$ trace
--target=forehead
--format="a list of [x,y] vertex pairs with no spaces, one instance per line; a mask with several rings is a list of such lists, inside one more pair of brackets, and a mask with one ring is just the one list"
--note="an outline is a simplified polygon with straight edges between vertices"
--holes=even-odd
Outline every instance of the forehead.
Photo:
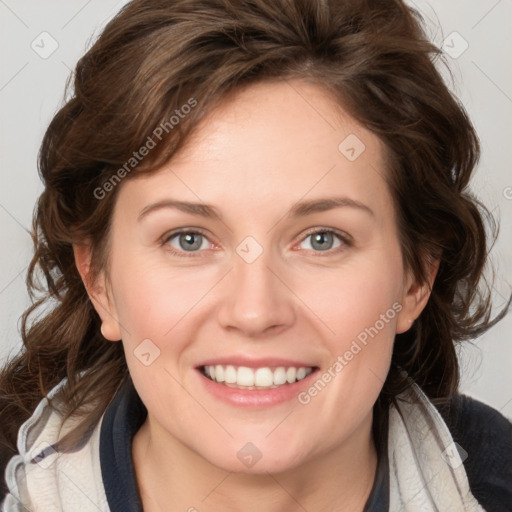
[[370,200],[378,212],[389,210],[391,198],[385,181],[384,158],[385,150],[380,140],[350,117],[323,88],[301,81],[260,82],[245,88],[228,97],[201,121],[180,151],[157,172],[129,181],[123,194],[136,195],[139,206],[148,201],[165,200],[169,194],[195,201],[213,202],[221,207],[230,205],[244,210],[247,214],[262,215],[261,208],[278,210],[303,198],[307,199],[342,194],[364,202]]
[[[287,151],[290,158],[309,154],[313,157],[318,157],[319,151],[337,159],[340,154],[339,144],[349,135],[358,135],[365,146],[365,152],[373,157],[376,162],[380,160],[382,149],[379,139],[354,120],[324,87],[299,80],[287,81],[276,81],[260,82],[243,88],[228,96],[208,115],[199,124],[181,151],[173,157],[174,163],[201,158],[209,160],[213,157],[221,158],[226,155],[248,157],[282,157]],[[354,156],[347,152],[346,157]]]

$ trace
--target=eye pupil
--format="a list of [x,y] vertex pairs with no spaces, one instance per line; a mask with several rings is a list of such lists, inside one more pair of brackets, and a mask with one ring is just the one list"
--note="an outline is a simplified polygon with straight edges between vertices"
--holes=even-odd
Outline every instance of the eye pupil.
[[328,232],[321,232],[313,234],[312,247],[319,250],[328,250],[332,247],[333,239],[333,234]]
[[202,235],[197,233],[186,233],[180,235],[179,239],[180,247],[188,251],[198,249],[201,247],[202,239],[201,240]]

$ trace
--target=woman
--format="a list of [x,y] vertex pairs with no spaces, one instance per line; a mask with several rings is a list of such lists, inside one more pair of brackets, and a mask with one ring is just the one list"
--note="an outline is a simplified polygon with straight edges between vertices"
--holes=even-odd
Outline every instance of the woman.
[[[203,510],[372,510],[506,510],[511,498],[511,424],[495,410],[458,393],[457,342],[479,335],[505,315],[506,309],[490,321],[490,296],[477,292],[488,248],[483,225],[488,213],[466,189],[479,154],[477,137],[462,107],[451,95],[431,61],[439,52],[427,41],[414,12],[399,2],[263,2],[133,0],[119,13],[76,67],[74,95],[56,115],[43,140],[39,163],[45,187],[38,204],[34,228],[35,249],[28,284],[44,293],[23,316],[25,351],[5,368],[0,378],[3,459],[7,493],[2,510],[108,510],[112,511]],[[52,310],[32,320],[32,315],[47,299],[55,302]]]

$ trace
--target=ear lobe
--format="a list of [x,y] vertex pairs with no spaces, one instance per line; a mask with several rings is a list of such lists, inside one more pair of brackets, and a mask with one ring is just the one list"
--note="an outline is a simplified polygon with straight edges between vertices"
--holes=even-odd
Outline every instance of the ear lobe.
[[404,294],[402,298],[402,309],[397,318],[396,333],[399,334],[407,331],[412,325],[414,321],[418,318],[428,302],[439,266],[440,260],[436,259],[430,266],[428,278],[428,282],[423,283],[419,283],[413,275],[409,273],[405,283]]
[[102,320],[101,331],[103,336],[110,341],[117,341],[121,339],[121,332],[115,308],[108,292],[105,277],[103,273],[97,276],[93,276],[91,272],[91,264],[92,250],[90,244],[86,243],[73,244],[73,249],[76,267],[81,277],[89,297],[96,311]]

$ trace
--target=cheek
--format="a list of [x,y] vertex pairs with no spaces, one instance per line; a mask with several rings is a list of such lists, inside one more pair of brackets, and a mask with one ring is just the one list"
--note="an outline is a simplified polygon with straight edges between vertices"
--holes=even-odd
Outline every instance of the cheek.
[[[146,404],[151,404],[158,409],[166,402],[166,410],[170,400],[179,401],[183,393],[177,382],[183,380],[183,370],[188,368],[190,361],[186,360],[187,348],[193,342],[200,327],[197,317],[201,312],[212,286],[219,278],[211,270],[171,269],[164,263],[149,264],[134,260],[119,258],[112,281],[116,283],[114,291],[116,310],[123,332],[122,341],[129,370],[140,394]],[[155,393],[155,389],[161,390],[161,393]]]
[[203,270],[172,268],[163,261],[149,263],[133,258],[121,260],[115,277],[116,287],[114,291],[116,310],[124,331],[123,341],[127,341],[131,344],[136,343],[138,338],[153,338],[157,340],[167,337],[177,324],[188,315],[207,293],[212,286],[213,275]]
[[379,255],[375,252],[366,258],[354,259],[336,269],[331,269],[327,272],[322,268],[306,273],[296,280],[293,286],[308,308],[312,319],[316,317],[316,324],[320,319],[328,339],[335,340],[341,351],[346,343],[377,324],[378,332],[382,331],[383,336],[393,338],[397,309],[402,309],[400,305],[403,275],[399,257],[391,253]]
[[396,330],[397,317],[402,308],[400,302],[401,296],[402,270],[400,257],[389,252],[389,256],[383,255],[353,262],[326,276],[322,276],[322,272],[303,281],[303,288],[298,292],[314,315],[322,320],[323,339],[329,355],[315,383],[299,401],[304,404],[309,404],[316,410],[314,416],[330,414],[339,422],[354,425],[358,422],[353,420],[367,414],[381,390],[389,369]]

